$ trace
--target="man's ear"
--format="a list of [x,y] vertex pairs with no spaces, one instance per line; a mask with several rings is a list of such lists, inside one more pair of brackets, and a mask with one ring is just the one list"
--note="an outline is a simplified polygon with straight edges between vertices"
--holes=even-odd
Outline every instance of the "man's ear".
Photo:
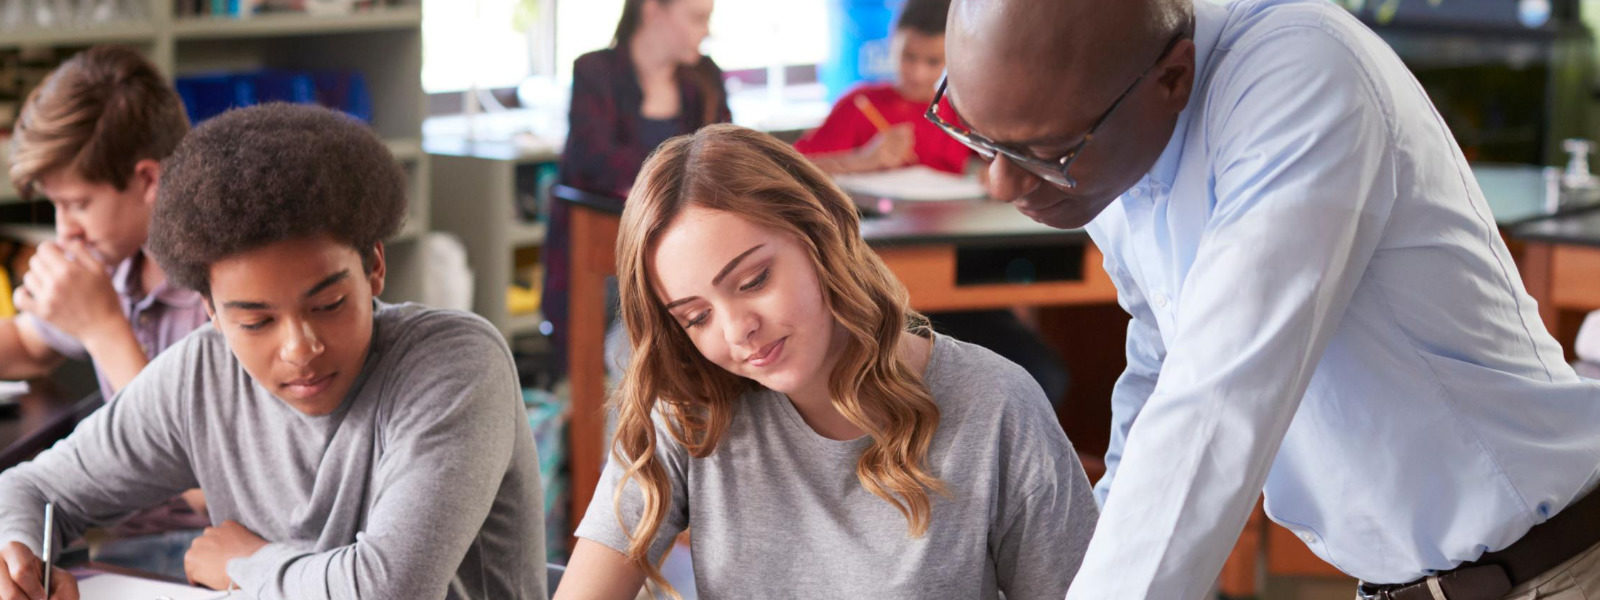
[[209,320],[215,323],[216,319],[214,305],[212,299],[208,293],[203,295],[202,295],[204,307]]
[[1173,48],[1168,57],[1158,68],[1157,84],[1162,94],[1162,103],[1175,114],[1181,112],[1187,105],[1193,89],[1195,73],[1195,44],[1190,38],[1179,41]]
[[370,271],[366,274],[372,289],[372,296],[376,297],[381,295],[384,288],[386,271],[385,250],[383,243],[381,241],[374,244],[372,264]]
[[142,191],[141,199],[147,207],[152,207],[156,201],[162,170],[160,162],[152,159],[144,159],[136,162],[131,178],[131,183],[139,186]]

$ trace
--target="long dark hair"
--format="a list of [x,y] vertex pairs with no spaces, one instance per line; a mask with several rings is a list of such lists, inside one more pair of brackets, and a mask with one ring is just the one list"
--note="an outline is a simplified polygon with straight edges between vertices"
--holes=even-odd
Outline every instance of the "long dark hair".
[[[643,4],[649,0],[624,0],[624,6],[616,28],[612,42],[612,48],[621,49],[629,45],[640,24]],[[664,4],[669,3],[673,0],[656,0]]]
[[[679,66],[677,70],[680,77],[686,77],[701,90],[704,104],[701,109],[699,126],[717,122],[724,93],[722,83],[704,59],[698,66]],[[612,48],[620,52],[626,52],[632,41],[641,23],[644,2],[655,1],[662,5],[669,4],[675,0],[624,0],[624,5],[611,44]]]

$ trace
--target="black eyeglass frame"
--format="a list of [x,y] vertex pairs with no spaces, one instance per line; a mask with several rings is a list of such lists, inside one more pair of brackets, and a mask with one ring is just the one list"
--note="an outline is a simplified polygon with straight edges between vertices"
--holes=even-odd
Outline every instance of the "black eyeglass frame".
[[998,156],[1003,156],[1014,164],[1052,184],[1067,188],[1075,188],[1078,182],[1069,174],[1070,167],[1097,132],[1123,102],[1151,71],[1168,55],[1178,42],[1190,36],[1189,28],[1184,28],[1169,41],[1151,65],[1142,71],[1136,79],[1127,87],[1095,121],[1083,138],[1062,156],[1053,160],[1040,159],[1010,148],[943,119],[938,113],[939,104],[945,95],[947,84],[947,73],[941,76],[935,95],[924,116],[946,133],[979,154],[985,160],[992,161]]

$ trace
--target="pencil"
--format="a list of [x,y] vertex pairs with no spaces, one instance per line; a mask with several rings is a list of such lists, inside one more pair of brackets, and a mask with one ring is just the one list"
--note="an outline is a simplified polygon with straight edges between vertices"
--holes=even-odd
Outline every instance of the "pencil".
[[43,539],[42,544],[43,556],[43,584],[45,597],[49,598],[51,591],[53,564],[53,503],[47,502],[45,506]]
[[856,95],[854,98],[854,104],[858,109],[875,127],[880,133],[885,132],[890,129],[891,125],[867,98],[863,95]]

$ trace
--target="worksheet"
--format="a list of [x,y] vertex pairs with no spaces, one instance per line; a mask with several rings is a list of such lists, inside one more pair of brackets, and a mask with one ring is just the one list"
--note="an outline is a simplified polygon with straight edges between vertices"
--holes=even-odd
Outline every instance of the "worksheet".
[[980,199],[986,197],[986,190],[975,178],[961,176],[918,165],[909,167],[878,172],[836,175],[834,180],[841,188],[854,193],[905,201],[944,201]]
[[225,592],[179,584],[112,573],[90,572],[79,575],[80,600],[219,600],[225,598],[231,600],[249,600],[240,591]]

